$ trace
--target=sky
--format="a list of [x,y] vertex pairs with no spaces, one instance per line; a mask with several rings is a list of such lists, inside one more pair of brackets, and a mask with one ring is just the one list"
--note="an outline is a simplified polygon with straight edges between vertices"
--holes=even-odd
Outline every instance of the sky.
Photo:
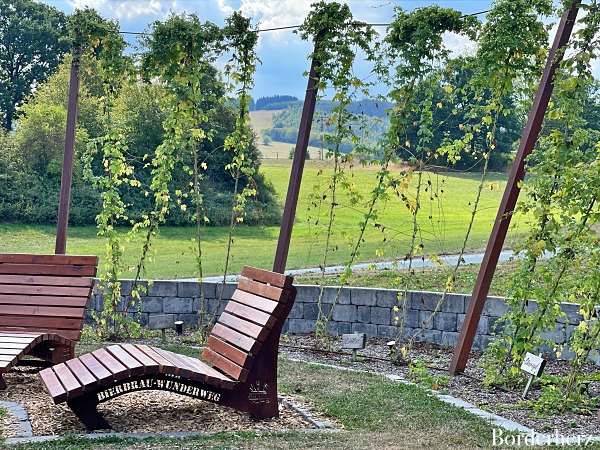
[[[96,9],[103,17],[117,20],[122,30],[135,32],[146,31],[154,21],[163,20],[172,13],[194,13],[202,20],[208,20],[223,26],[225,18],[238,9],[262,28],[280,27],[300,24],[310,9],[310,5],[315,0],[40,0],[70,14],[74,9],[88,7]],[[261,33],[259,43],[258,54],[262,63],[257,70],[253,94],[254,98],[276,94],[294,95],[302,99],[306,88],[306,80],[303,74],[308,70],[309,64],[307,57],[311,50],[311,46],[290,30]],[[407,10],[433,4],[457,9],[469,14],[490,8],[491,0],[341,0],[349,4],[355,19],[373,23],[387,23],[392,19],[394,7],[399,6]],[[446,38],[447,45],[457,54],[473,51],[474,45],[461,37],[449,35]],[[358,62],[354,71],[361,76],[367,75],[370,69],[366,63]],[[130,37],[129,42],[135,45],[135,38]],[[385,31],[385,27],[379,27],[378,31]]]

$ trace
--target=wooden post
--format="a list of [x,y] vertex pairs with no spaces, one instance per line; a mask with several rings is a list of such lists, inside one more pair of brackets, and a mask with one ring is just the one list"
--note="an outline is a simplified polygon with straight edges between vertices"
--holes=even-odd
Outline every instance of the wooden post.
[[[273,268],[273,272],[284,273],[286,266],[297,205],[302,178],[315,108],[319,82],[319,64],[313,56],[308,82],[294,155],[284,210],[282,219]],[[318,38],[315,41],[315,49],[317,48]]]
[[575,0],[564,12],[558,27],[554,41],[550,49],[547,60],[534,101],[521,137],[519,148],[510,172],[505,190],[487,246],[459,338],[449,370],[451,374],[457,374],[463,372],[466,366],[479,322],[510,223],[520,191],[520,184],[525,174],[525,160],[532,151],[537,141],[550,98],[554,87],[553,82],[554,75],[563,57],[562,49],[567,45],[575,23],[580,4],[580,0]]
[[55,247],[55,254],[65,254],[66,250],[67,230],[68,226],[73,166],[75,135],[77,118],[77,109],[79,89],[79,51],[74,48],[70,74],[68,106],[63,163],[61,181],[61,186],[58,212],[56,242]]

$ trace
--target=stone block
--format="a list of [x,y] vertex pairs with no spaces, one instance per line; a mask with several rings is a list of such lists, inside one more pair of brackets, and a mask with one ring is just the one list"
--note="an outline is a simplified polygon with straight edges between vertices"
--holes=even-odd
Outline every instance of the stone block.
[[371,307],[371,313],[370,311],[371,319],[371,323],[381,325],[389,325],[391,322],[391,312],[390,308],[377,307]]
[[193,281],[177,281],[177,297],[200,297],[200,283]]
[[177,314],[177,317],[176,315],[178,321],[183,321],[184,323],[184,327],[195,328],[198,326],[198,315],[193,313],[188,313],[184,314]]
[[153,330],[157,330],[173,328],[175,319],[175,314],[152,314],[148,316],[148,321],[147,325],[149,329]]
[[422,342],[426,342],[438,345],[441,344],[442,332],[438,330],[423,329],[417,332],[415,340]]
[[163,304],[163,311],[166,313],[175,313],[179,314],[192,313],[193,311],[193,304],[194,300],[191,298],[170,297],[164,299]]
[[353,288],[347,290],[350,292],[350,296],[351,304],[355,305],[366,306],[375,306],[377,302],[377,289],[361,288]]
[[289,319],[288,322],[289,324],[288,333],[293,334],[304,334],[313,333],[315,325],[315,320],[295,319]]
[[429,329],[433,329],[434,327],[434,319],[432,316],[431,311],[419,311],[419,320],[418,327],[416,328]]
[[373,324],[363,323],[353,323],[352,326],[352,332],[355,333],[365,333],[367,336],[372,337],[377,337],[378,335],[378,330],[377,325]]
[[371,311],[370,313],[371,308],[368,306],[357,306],[357,322],[364,323],[371,323]]
[[563,325],[557,324],[554,330],[549,330],[543,331],[540,335],[543,339],[552,342],[556,344],[562,344],[566,342],[566,331]]
[[348,334],[352,332],[351,331],[352,327],[350,322],[336,322],[330,321],[327,325],[327,329],[329,334],[336,335]]
[[394,306],[399,304],[398,295],[398,291],[394,290],[385,289],[377,290],[376,296],[376,300],[377,306],[382,307],[386,307],[390,308]]
[[481,351],[485,350],[490,343],[492,342],[493,338],[492,336],[488,335],[477,335],[474,340],[474,348]]
[[399,328],[395,326],[387,325],[378,325],[377,328],[377,334],[380,338],[389,339],[394,339],[396,338],[399,331]]
[[[301,305],[303,309],[303,318],[305,319],[312,320],[316,320],[318,317],[318,305],[315,303],[298,303],[298,305]],[[330,308],[330,305],[326,305],[329,306]]]
[[295,303],[292,307],[288,316],[291,319],[296,319],[303,318],[303,304],[301,303]]
[[418,328],[420,327],[419,320],[419,311],[413,310],[407,310],[404,316],[404,323],[406,327],[414,328]]
[[340,322],[353,322],[356,320],[357,308],[355,305],[348,305],[338,304],[334,306],[332,319],[335,321]]
[[447,348],[452,346],[452,348],[456,346],[458,342],[459,333],[456,332],[444,331],[442,333],[440,345]]
[[455,332],[457,329],[457,315],[452,313],[437,312],[434,316],[434,327],[435,329],[447,332]]
[[163,297],[142,297],[141,311],[145,313],[159,313],[163,312]]
[[163,297],[174,297],[178,296],[177,291],[178,282],[174,281],[154,281],[148,289],[148,296]]
[[[490,322],[492,318],[485,316],[481,315],[479,323],[477,329],[476,334],[490,334]],[[457,324],[456,328],[459,332],[461,330],[464,323],[464,320],[466,316],[465,314],[457,314]],[[493,320],[498,320],[494,316]]]
[[216,287],[216,293],[215,297],[217,298],[221,298],[223,300],[230,300],[236,288],[236,284],[234,283],[227,283],[224,285],[220,282]]
[[582,315],[579,312],[580,307],[576,304],[570,303],[563,303],[561,306],[562,311],[565,313],[565,317],[559,318],[559,322],[564,323],[571,325],[578,325],[583,319]]
[[212,282],[204,282],[202,287],[204,292],[204,297],[207,298],[217,298],[216,288],[217,284],[218,283]]
[[309,285],[301,285],[296,287],[297,289],[297,293],[295,301],[297,303],[305,303],[303,302],[312,303],[316,303],[319,296],[319,290],[320,290],[319,286]]
[[447,294],[446,298],[441,306],[441,310],[442,312],[462,314],[465,312],[466,296],[461,294]]
[[435,292],[427,292],[411,292],[411,301],[412,309],[431,311],[435,310],[436,306],[440,299],[441,295]]
[[128,313],[129,317],[143,326],[148,326],[149,320],[150,315],[147,313]]
[[509,309],[504,299],[499,297],[488,297],[485,303],[484,307],[483,314],[494,317],[500,317],[507,313]]

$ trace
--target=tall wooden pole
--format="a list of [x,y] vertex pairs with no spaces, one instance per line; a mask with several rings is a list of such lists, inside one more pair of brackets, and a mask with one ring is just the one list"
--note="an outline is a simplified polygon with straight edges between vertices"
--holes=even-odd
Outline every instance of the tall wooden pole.
[[56,241],[55,248],[55,254],[66,254],[67,231],[69,218],[73,165],[75,136],[77,117],[77,111],[79,88],[79,51],[74,49],[70,74],[68,105],[64,152],[58,213]]
[[[303,173],[316,103],[319,81],[319,63],[313,56],[305,97],[296,145],[294,153],[291,172],[277,246],[273,268],[273,272],[284,273],[286,266],[295,216]],[[315,48],[317,47],[318,39],[315,39]]]
[[564,12],[558,27],[554,41],[550,49],[545,68],[535,98],[522,134],[518,151],[510,172],[505,190],[488,243],[471,299],[449,370],[451,374],[457,374],[464,371],[471,351],[476,332],[494,274],[520,191],[520,184],[525,174],[525,160],[532,151],[537,141],[552,92],[554,75],[563,57],[563,50],[570,38],[576,19],[580,4],[580,0],[575,0]]

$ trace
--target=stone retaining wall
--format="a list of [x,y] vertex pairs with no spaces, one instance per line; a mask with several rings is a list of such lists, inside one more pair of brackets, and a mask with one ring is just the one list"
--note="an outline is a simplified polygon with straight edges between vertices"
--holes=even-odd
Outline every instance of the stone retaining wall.
[[[396,338],[397,328],[394,324],[394,306],[398,304],[398,290],[347,287],[342,289],[329,326],[329,331],[333,334],[364,332],[370,337]],[[448,294],[433,320],[429,320],[440,298],[441,293],[431,292],[411,291],[407,300],[408,307],[405,325],[405,333],[414,333],[420,330],[420,340],[449,347],[456,344],[470,296],[461,294]],[[173,314],[175,320],[181,320],[189,327],[196,325],[200,302],[200,284],[192,281],[155,281],[148,289],[147,295],[143,297],[140,312],[136,316],[142,324],[147,324],[150,316],[154,314]],[[298,285],[296,300],[283,331],[293,335],[313,332],[317,316],[317,302],[319,287],[311,285]],[[499,324],[498,319],[508,310],[505,301],[502,297],[489,297],[486,303],[476,336],[474,347],[481,350],[488,344],[495,329]],[[205,309],[209,315],[219,314],[235,288],[235,283],[228,283],[223,287],[221,283],[204,283],[206,303]],[[581,319],[577,304],[563,303],[562,308],[566,314],[566,319],[560,321],[550,336],[558,345],[565,342]],[[324,292],[325,310],[329,312],[337,291],[337,287],[327,287]],[[101,298],[95,294],[89,307],[98,309],[101,304]],[[131,281],[124,281],[122,288],[125,296],[131,288]],[[537,307],[536,302],[531,301],[529,307],[532,311]],[[224,288],[223,301],[219,302],[220,290]]]

